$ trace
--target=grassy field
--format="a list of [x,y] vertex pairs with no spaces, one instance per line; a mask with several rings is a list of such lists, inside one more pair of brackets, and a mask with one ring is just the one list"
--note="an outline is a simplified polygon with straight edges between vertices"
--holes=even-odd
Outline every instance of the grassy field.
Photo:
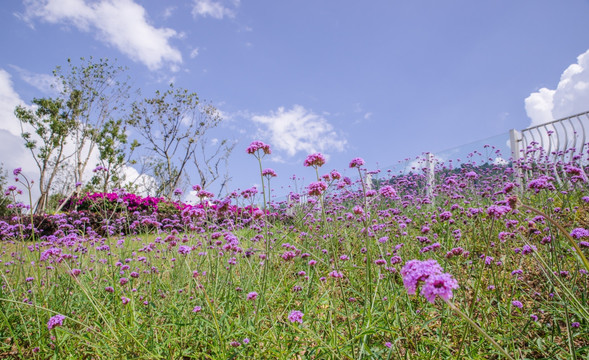
[[[589,199],[585,179],[557,181],[542,171],[530,172],[525,180],[517,178],[508,166],[441,168],[436,174],[436,186],[428,197],[423,186],[424,176],[412,174],[391,177],[371,185],[348,181],[332,170],[323,176],[322,162],[311,156],[305,164],[316,171],[319,180],[306,189],[306,202],[247,209],[240,207],[186,207],[164,220],[152,213],[109,208],[102,213],[103,227],[90,227],[87,211],[53,215],[46,218],[60,225],[54,234],[40,233],[33,239],[26,239],[28,218],[1,223],[0,358],[55,359],[73,358],[215,359],[589,359],[588,294]],[[249,203],[250,195],[234,194],[232,204]],[[350,165],[364,175],[360,158]],[[266,187],[258,195],[258,203],[265,203]],[[262,147],[252,153],[262,162]]]

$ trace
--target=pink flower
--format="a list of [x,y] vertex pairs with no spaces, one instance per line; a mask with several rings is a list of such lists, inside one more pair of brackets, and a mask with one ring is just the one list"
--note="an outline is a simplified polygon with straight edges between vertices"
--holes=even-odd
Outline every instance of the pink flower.
[[512,304],[513,306],[521,309],[522,307],[523,309],[523,305],[520,301],[514,300],[513,299]]
[[301,311],[296,310],[292,310],[294,311],[291,311],[288,317],[288,320],[292,323],[298,322],[298,323],[302,324],[303,320],[302,319],[304,315]]
[[61,326],[63,326],[63,321],[65,318],[65,316],[60,314],[59,314],[50,318],[47,324],[48,329],[51,330],[56,327]]
[[214,196],[214,194],[210,192],[203,190],[201,190],[197,192],[197,197],[202,198],[213,198]]
[[320,167],[325,164],[326,161],[323,155],[319,153],[314,153],[316,154],[312,154],[308,155],[304,162],[304,166],[307,167]]
[[71,271],[71,275],[75,277],[77,277],[81,272],[81,270],[76,268],[77,269],[72,269]]
[[443,268],[434,260],[430,259],[425,261],[413,260],[408,261],[401,270],[401,274],[403,278],[403,282],[409,294],[415,294],[417,287],[419,283],[425,281],[429,276],[441,274],[443,272]]
[[349,167],[352,168],[359,167],[365,164],[364,160],[361,158],[355,158],[350,162]]
[[342,278],[344,277],[342,273],[335,270],[334,270],[328,274],[330,275],[328,276],[335,278]]
[[257,292],[249,292],[247,296],[247,300],[255,300],[257,298],[258,294]]
[[491,205],[487,210],[488,215],[497,219],[501,218],[504,215],[511,211],[511,207],[510,206],[498,205]]
[[181,245],[180,247],[179,245],[178,252],[179,254],[186,255],[190,254],[190,253],[192,249],[190,246]]
[[472,171],[465,173],[465,177],[469,178],[470,179],[474,179],[478,178],[478,176],[476,172]]
[[397,195],[396,191],[395,190],[392,186],[388,185],[386,185],[379,189],[379,192],[381,196],[391,199],[396,197]]
[[536,193],[543,189],[551,190],[555,190],[555,189],[554,185],[550,182],[554,180],[555,179],[549,176],[543,175],[537,179],[531,180],[528,184],[528,188],[531,189],[535,190]]
[[129,303],[130,301],[130,299],[126,297],[121,297],[121,298],[123,305],[125,305]]
[[444,300],[448,300],[453,297],[452,290],[459,288],[457,281],[449,274],[443,272],[443,268],[434,260],[430,259],[425,261],[414,260],[408,261],[401,271],[403,282],[409,294],[415,294],[417,288],[422,281],[423,283],[420,294],[424,296],[429,302],[434,303],[436,296],[441,296]]
[[459,287],[457,282],[451,275],[447,273],[437,274],[428,277],[425,281],[424,285],[421,289],[421,293],[430,303],[434,303],[436,296],[439,296],[445,300],[449,300],[453,296],[452,289],[456,289]]
[[276,177],[277,175],[275,171],[273,169],[267,168],[262,171],[262,175],[264,176],[271,177]]
[[308,185],[308,195],[313,196],[318,196],[322,194],[327,188],[328,186],[325,182],[321,181],[317,182],[314,182]]
[[253,141],[250,145],[245,151],[249,154],[255,154],[260,150],[261,150],[266,154],[271,154],[271,150],[269,145],[264,143],[260,141]]

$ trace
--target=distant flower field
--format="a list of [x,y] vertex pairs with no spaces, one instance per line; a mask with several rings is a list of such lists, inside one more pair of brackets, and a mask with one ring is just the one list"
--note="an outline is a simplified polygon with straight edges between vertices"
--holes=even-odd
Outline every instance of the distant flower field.
[[16,195],[28,190],[18,185],[9,188],[7,195],[14,196],[13,215],[0,222],[1,255],[0,322],[0,358],[285,359],[583,359],[589,357],[589,198],[586,161],[546,166],[530,163],[473,165],[436,168],[434,186],[426,182],[427,173],[388,174],[367,183],[364,159],[354,158],[349,166],[357,181],[343,176],[336,170],[324,170],[328,163],[322,154],[310,154],[299,171],[315,172],[316,180],[278,204],[270,196],[271,178],[281,175],[261,165],[272,149],[258,140],[246,148],[263,185],[214,200],[209,192],[199,189],[197,206],[123,192],[86,194],[69,200],[61,214],[30,216]]

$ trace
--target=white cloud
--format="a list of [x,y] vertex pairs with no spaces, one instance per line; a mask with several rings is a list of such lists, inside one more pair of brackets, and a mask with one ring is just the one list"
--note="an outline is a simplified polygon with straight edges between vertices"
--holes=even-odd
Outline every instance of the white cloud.
[[272,111],[269,115],[255,115],[251,117],[253,122],[263,127],[260,131],[264,137],[269,137],[272,146],[276,149],[286,152],[289,156],[293,156],[299,152],[309,153],[322,152],[333,150],[342,151],[346,145],[347,141],[335,132],[333,126],[322,116],[305,109],[303,106],[296,105],[290,110],[286,110],[281,106],[276,112]]
[[499,165],[503,166],[504,165],[508,165],[509,162],[503,158],[501,157],[496,157],[493,162],[494,165]]
[[542,88],[535,92],[525,99],[525,107],[527,114],[531,120],[530,127],[547,122],[579,113],[589,111],[589,50],[577,57],[577,63],[570,65],[562,74],[556,89]]
[[192,50],[190,54],[190,58],[194,59],[195,58],[198,56],[199,52],[199,48],[197,47]]
[[[530,126],[535,126],[583,112],[589,111],[589,49],[577,57],[577,63],[569,65],[561,75],[559,83],[555,89],[542,88],[525,99],[525,109],[531,120]],[[541,127],[539,131],[524,132],[524,145],[530,146],[533,141],[537,143],[549,154],[573,148],[580,152],[584,136],[580,130],[579,122],[586,117],[579,117],[570,122],[563,122],[559,126],[549,125]],[[534,152],[532,156],[542,156],[541,152]]]
[[[221,1],[207,0],[194,0],[194,4],[192,14],[195,18],[199,16],[204,17],[208,16],[217,19],[223,19],[224,17],[233,18],[235,17],[235,10],[229,7],[223,5]],[[232,1],[234,9],[238,7],[240,2],[239,0]]]
[[10,74],[6,71],[0,68],[0,120],[0,129],[6,130],[8,134],[15,136],[20,137],[20,127],[17,119],[14,113],[15,107],[18,105],[24,105],[24,103],[14,89]]
[[167,19],[171,17],[176,9],[175,5],[170,7],[167,7],[164,11],[163,15],[164,19]]
[[150,190],[155,187],[156,183],[154,178],[146,174],[141,174],[134,168],[130,166],[123,166],[123,173],[125,177],[126,183],[129,183],[136,187],[136,194],[143,196],[147,196],[150,195]]
[[159,69],[166,63],[175,64],[182,63],[182,56],[179,50],[169,45],[169,39],[179,35],[175,30],[168,28],[156,28],[149,23],[144,8],[132,0],[105,0],[90,2],[83,0],[25,0],[26,11],[25,19],[39,18],[45,22],[57,24],[71,24],[81,31],[88,32],[97,32],[97,39],[115,47],[133,60],[143,63],[151,70]]
[[27,70],[14,65],[10,66],[17,71],[21,79],[30,85],[37,89],[44,94],[49,95],[55,95],[63,88],[61,83],[57,79],[56,77],[50,74],[40,74],[31,72]]
[[[30,180],[38,178],[38,170],[34,161],[20,136],[21,131],[19,122],[14,113],[16,105],[25,105],[18,94],[13,88],[11,76],[7,71],[0,69],[0,120],[0,154],[3,154],[0,160],[3,164],[4,169],[11,173],[14,168],[21,167],[24,173]],[[34,184],[33,191],[33,199],[37,199],[38,193]],[[12,177],[9,178],[11,184]],[[25,200],[24,196],[21,201]]]

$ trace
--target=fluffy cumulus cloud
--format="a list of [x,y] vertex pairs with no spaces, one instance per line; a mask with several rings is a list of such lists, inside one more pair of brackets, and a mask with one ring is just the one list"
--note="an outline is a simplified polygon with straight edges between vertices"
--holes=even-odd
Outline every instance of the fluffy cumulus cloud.
[[0,69],[0,120],[0,129],[4,130],[9,134],[16,136],[20,136],[20,128],[17,120],[14,114],[15,107],[18,105],[24,105],[24,103],[13,87],[13,84],[11,76],[8,72],[3,69]]
[[97,33],[97,38],[116,48],[135,61],[139,61],[152,70],[158,69],[168,62],[173,68],[182,62],[182,56],[179,50],[170,45],[169,40],[180,35],[174,30],[169,28],[156,28],[148,22],[146,11],[143,7],[132,0],[102,0],[98,1],[76,0],[24,0],[26,11],[23,17],[29,21],[37,19],[54,24],[63,24],[72,25],[81,31]]
[[[25,105],[16,91],[14,90],[11,75],[3,69],[0,69],[0,152],[3,155],[0,160],[4,170],[8,170],[9,172],[18,167],[22,168],[25,175],[32,179],[38,177],[38,171],[29,151],[25,148],[24,143],[20,136],[21,130],[18,120],[14,114],[15,107],[18,105]],[[33,192],[33,196],[36,196],[37,192]]]
[[192,14],[195,18],[200,16],[201,17],[211,17],[217,19],[223,19],[224,17],[233,18],[235,17],[235,8],[239,7],[240,1],[236,0],[231,1],[231,6],[226,6],[223,2],[219,1],[209,0],[194,0],[194,4]]
[[295,105],[292,109],[286,111],[284,107],[279,107],[277,111],[273,111],[268,115],[255,115],[251,117],[252,121],[259,126],[259,130],[264,138],[269,138],[270,143],[275,149],[286,152],[288,156],[293,156],[299,152],[307,153],[335,151],[342,151],[347,143],[345,139],[335,132],[333,126],[322,116],[314,113],[299,105]]
[[570,65],[562,74],[556,89],[542,88],[525,99],[525,107],[527,114],[531,120],[530,126],[534,126],[554,120],[583,112],[589,111],[589,49],[586,52],[578,56],[577,63]]

